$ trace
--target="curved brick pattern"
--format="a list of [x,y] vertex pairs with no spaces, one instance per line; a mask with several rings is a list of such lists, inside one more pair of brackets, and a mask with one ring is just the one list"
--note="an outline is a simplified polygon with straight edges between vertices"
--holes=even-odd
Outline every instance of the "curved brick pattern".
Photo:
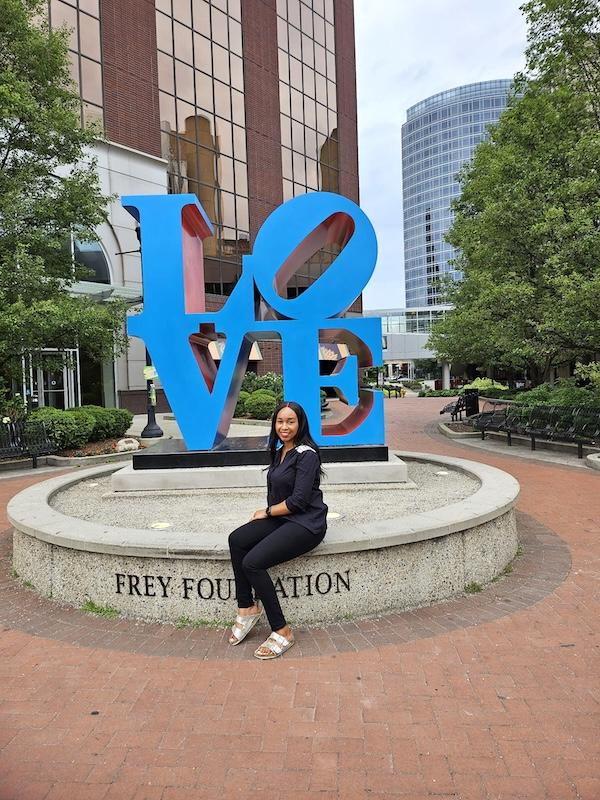
[[[526,552],[516,563],[514,573],[481,594],[419,612],[363,623],[358,632],[340,628],[303,632],[296,648],[271,665],[251,659],[249,643],[233,654],[216,646],[210,661],[193,647],[218,633],[143,626],[146,639],[153,633],[158,652],[168,637],[174,643],[169,658],[139,653],[141,629],[129,623],[108,623],[91,618],[72,644],[60,636],[80,614],[62,610],[5,580],[1,608],[17,592],[27,600],[18,630],[4,627],[0,639],[0,796],[1,800],[113,799],[120,800],[260,797],[296,800],[380,800],[400,796],[414,800],[437,797],[459,800],[562,800],[597,800],[600,795],[600,754],[598,746],[598,547],[600,500],[595,473],[469,450],[459,444],[423,434],[424,426],[436,419],[443,400],[408,398],[388,403],[388,444],[397,449],[429,451],[480,460],[511,472],[521,483],[520,509]],[[26,485],[22,479],[0,479],[2,501]],[[440,611],[453,618],[454,629],[439,622]],[[499,596],[511,600],[499,615]],[[369,645],[355,642],[369,633]]]
[[[338,623],[317,628],[298,627],[298,641],[295,656],[352,651],[383,644],[409,641],[500,617],[531,605],[549,594],[565,577],[570,567],[569,549],[557,536],[530,518],[520,515],[519,530],[523,555],[519,557],[510,575],[491,585],[482,593],[420,609],[376,618]],[[0,623],[28,633],[88,647],[102,647],[163,656],[184,655],[189,658],[238,660],[250,657],[257,644],[252,639],[235,648],[230,648],[222,630],[181,628],[100,618],[42,598],[12,577],[10,567],[10,530],[2,534],[0,590],[3,600]]]

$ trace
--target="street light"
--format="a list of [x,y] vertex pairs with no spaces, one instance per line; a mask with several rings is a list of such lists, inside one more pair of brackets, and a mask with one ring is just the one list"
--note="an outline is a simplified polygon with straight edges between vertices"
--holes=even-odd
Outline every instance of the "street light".
[[155,375],[155,371],[147,348],[145,351],[146,364],[146,368],[145,372],[147,377],[146,383],[147,399],[147,423],[141,434],[141,438],[158,438],[163,436],[163,431],[157,423],[155,414],[156,400],[156,391],[153,379]]

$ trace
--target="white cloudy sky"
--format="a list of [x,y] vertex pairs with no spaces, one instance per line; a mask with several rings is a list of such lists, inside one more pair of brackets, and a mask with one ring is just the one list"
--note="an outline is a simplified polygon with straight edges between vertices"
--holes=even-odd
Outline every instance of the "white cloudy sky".
[[360,180],[361,205],[373,222],[379,241],[379,257],[375,273],[363,294],[365,308],[391,308],[404,306],[401,168],[401,127],[406,118],[406,108],[433,94],[459,85],[491,79],[509,78],[524,65],[525,26],[519,7],[523,0],[355,0]]

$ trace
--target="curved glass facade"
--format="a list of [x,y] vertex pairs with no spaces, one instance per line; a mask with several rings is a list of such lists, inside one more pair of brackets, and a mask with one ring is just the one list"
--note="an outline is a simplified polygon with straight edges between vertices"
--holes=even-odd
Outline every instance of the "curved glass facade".
[[449,262],[454,256],[454,250],[443,237],[451,225],[450,201],[460,193],[456,176],[463,164],[471,159],[474,149],[486,136],[487,126],[497,121],[506,104],[512,85],[512,80],[495,80],[462,86],[442,92],[420,102],[407,110],[407,121],[402,128],[402,155],[406,307],[440,305],[443,301],[439,294],[439,277],[448,274],[456,280],[462,276]]

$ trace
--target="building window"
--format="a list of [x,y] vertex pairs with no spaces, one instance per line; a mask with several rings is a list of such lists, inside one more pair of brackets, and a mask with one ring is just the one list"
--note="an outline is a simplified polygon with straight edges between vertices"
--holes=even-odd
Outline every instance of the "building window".
[[[333,1],[315,0],[308,2],[297,0],[277,0],[277,17],[280,105],[280,120],[282,152],[283,196],[284,200],[312,191],[339,192],[339,176],[335,47]],[[321,250],[308,260],[287,285],[288,297],[294,297],[301,293],[325,271],[341,249],[333,246]]]
[[66,28],[69,33],[68,43],[71,66],[71,76],[77,87],[81,100],[81,125],[93,124],[103,130],[104,126],[101,39],[99,0],[49,0],[48,6],[49,24],[52,29]]
[[110,270],[108,261],[100,242],[84,242],[75,239],[73,255],[76,266],[81,272],[81,280],[97,283],[106,284],[111,284]]
[[168,159],[169,192],[192,193],[197,196],[214,227],[215,235],[204,241],[206,290],[218,294],[230,294],[240,275],[242,255],[249,252],[249,224],[241,13],[240,0],[156,0],[156,15],[159,97],[163,156]]

